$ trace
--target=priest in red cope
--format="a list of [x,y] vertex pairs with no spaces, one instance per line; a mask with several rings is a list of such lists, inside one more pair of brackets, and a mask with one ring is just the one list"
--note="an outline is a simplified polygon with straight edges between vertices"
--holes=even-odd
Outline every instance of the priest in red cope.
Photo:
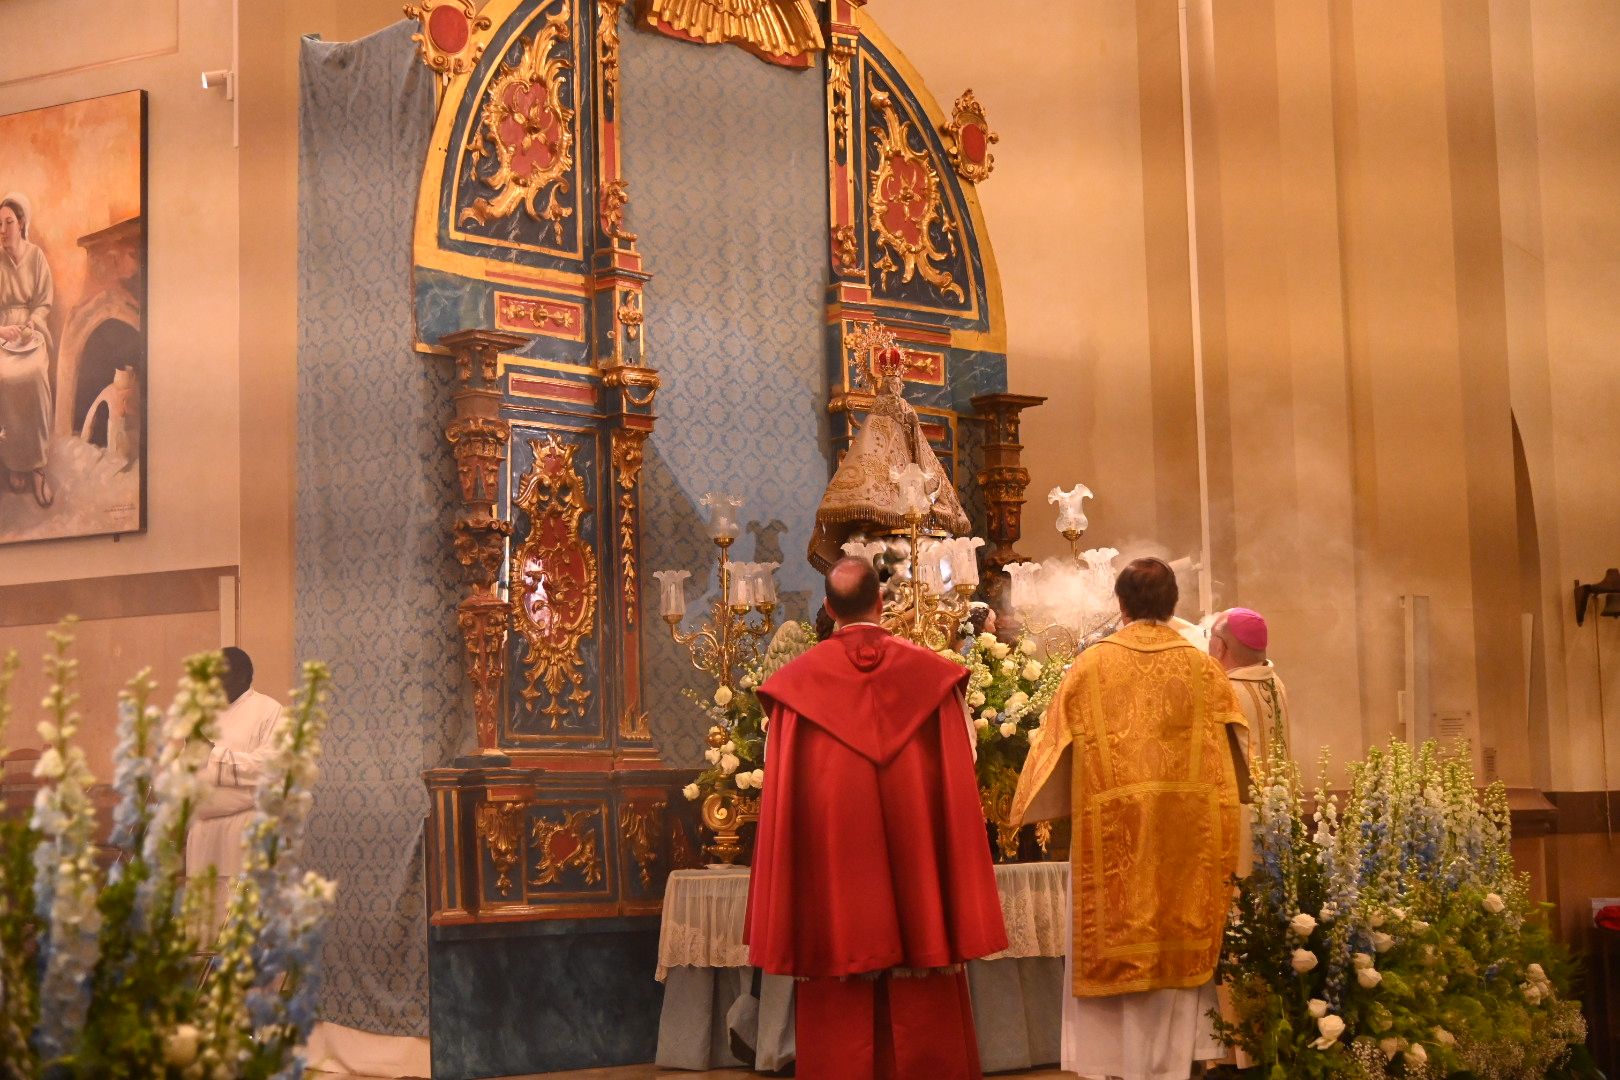
[[833,565],[827,574],[827,606],[837,625],[832,636],[777,672],[757,692],[769,714],[766,772],[745,927],[752,963],[766,972],[796,977],[797,1075],[801,1080],[976,1079],[982,1074],[963,963],[1006,948],[1006,937],[976,783],[972,739],[962,699],[967,669],[882,629],[879,583],[870,562],[846,557]]

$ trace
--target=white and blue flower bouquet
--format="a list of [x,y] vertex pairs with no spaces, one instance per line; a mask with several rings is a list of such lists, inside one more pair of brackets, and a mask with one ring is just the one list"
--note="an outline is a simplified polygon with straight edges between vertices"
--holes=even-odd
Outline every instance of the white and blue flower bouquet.
[[[300,868],[299,860],[324,722],[325,667],[306,663],[293,706],[276,732],[275,753],[256,792],[256,810],[244,839],[244,869],[234,883],[220,939],[206,944],[197,939],[216,882],[185,879],[185,837],[203,790],[203,773],[222,700],[217,652],[187,659],[176,698],[165,715],[151,703],[156,683],[144,670],[121,693],[115,769],[114,863],[105,871],[97,857],[91,772],[75,737],[79,727],[71,622],[55,630],[46,663],[50,687],[37,728],[45,746],[33,772],[40,784],[29,820],[0,820],[0,1077],[147,1077],[204,1080],[298,1077],[304,1068],[299,1051],[313,1025],[321,939],[335,884]],[[0,667],[0,733],[9,717],[8,690],[18,665],[14,653]]]
[[1543,907],[1531,901],[1528,879],[1513,868],[1508,800],[1500,783],[1479,791],[1466,753],[1442,754],[1431,743],[1416,751],[1396,740],[1352,767],[1349,793],[1335,796],[1320,782],[1308,811],[1297,767],[1277,751],[1254,780],[1254,859],[1226,933],[1220,973],[1230,998],[1217,1029],[1249,1059],[1237,1075],[1261,1080],[1381,1080],[1386,1077],[1521,1080],[1598,1077],[1583,1046],[1585,1028],[1578,1002],[1570,996],[1572,964],[1567,950],[1552,938]]

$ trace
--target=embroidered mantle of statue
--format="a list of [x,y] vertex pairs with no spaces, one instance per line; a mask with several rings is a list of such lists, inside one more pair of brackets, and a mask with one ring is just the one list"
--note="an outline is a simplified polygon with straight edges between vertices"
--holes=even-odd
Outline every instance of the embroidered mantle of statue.
[[877,384],[876,397],[864,421],[826,489],[816,515],[808,553],[810,563],[823,572],[843,554],[842,545],[856,532],[874,533],[908,528],[901,488],[896,473],[910,463],[923,469],[925,489],[932,505],[921,527],[926,531],[942,531],[952,535],[966,534],[972,528],[949,476],[925,436],[914,408],[902,395],[903,384],[899,374],[904,359],[900,349],[892,346],[875,352],[866,377]]

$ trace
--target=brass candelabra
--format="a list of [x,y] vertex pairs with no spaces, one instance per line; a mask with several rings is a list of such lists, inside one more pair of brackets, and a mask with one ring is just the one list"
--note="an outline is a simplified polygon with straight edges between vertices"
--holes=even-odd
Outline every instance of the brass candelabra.
[[922,513],[907,513],[910,548],[910,576],[890,584],[890,597],[884,604],[882,624],[888,630],[927,648],[938,650],[952,647],[958,637],[961,624],[967,619],[976,582],[958,578],[948,592],[934,592],[919,572]]
[[[721,535],[711,537],[717,550],[719,594],[710,606],[707,619],[693,630],[684,632],[679,627],[685,615],[684,596],[679,594],[679,606],[670,603],[667,594],[663,616],[674,640],[689,649],[694,667],[710,675],[719,684],[735,692],[739,668],[759,658],[761,644],[774,632],[775,582],[771,575],[775,564],[734,564],[728,556],[734,537]],[[750,615],[757,613],[760,620],[750,621]],[[743,574],[733,567],[747,568]]]

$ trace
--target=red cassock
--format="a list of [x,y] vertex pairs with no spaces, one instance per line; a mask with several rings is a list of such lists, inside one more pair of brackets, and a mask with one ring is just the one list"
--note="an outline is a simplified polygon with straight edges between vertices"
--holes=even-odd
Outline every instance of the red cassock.
[[969,676],[965,668],[874,626],[846,627],[776,673],[757,691],[770,715],[766,773],[745,928],[753,964],[769,973],[798,977],[797,1075],[801,1078],[978,1077],[979,1063],[962,963],[1006,948],[1005,932],[959,693]]

